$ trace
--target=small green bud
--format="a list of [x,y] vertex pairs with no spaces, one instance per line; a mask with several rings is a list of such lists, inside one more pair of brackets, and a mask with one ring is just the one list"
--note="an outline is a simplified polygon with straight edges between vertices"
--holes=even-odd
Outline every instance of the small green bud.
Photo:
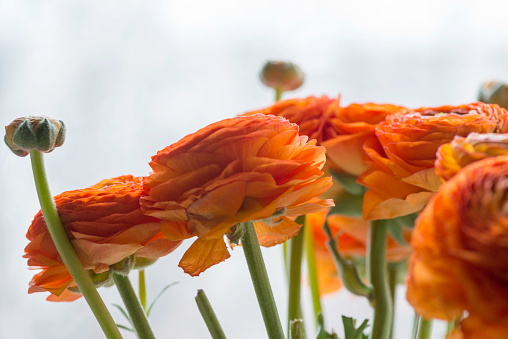
[[290,321],[290,333],[291,331],[290,338],[293,339],[301,339],[305,338],[305,333],[304,324],[302,319],[295,319]]
[[110,270],[112,270],[116,273],[125,276],[127,276],[131,270],[132,270],[135,265],[135,263],[136,259],[134,255],[131,255],[131,256],[117,263],[110,266]]
[[157,258],[149,258],[137,256],[135,258],[135,263],[133,269],[143,269],[151,265],[157,261],[159,259]]
[[229,229],[229,230],[226,234],[227,237],[232,244],[239,245],[240,241],[243,236],[245,232],[245,229],[243,223],[237,223]]
[[299,66],[290,62],[278,61],[268,61],[263,67],[260,73],[260,80],[268,87],[281,90],[282,91],[289,91],[297,89],[303,84],[304,78],[304,74]]
[[10,124],[5,127],[6,133],[4,139],[6,144],[14,154],[23,157],[29,154],[30,150],[36,150],[47,153],[52,151],[63,144],[65,139],[65,125],[63,121],[45,117],[39,117],[31,116],[16,119]]
[[492,104],[496,104],[503,108],[508,109],[508,85],[501,82],[492,81],[490,82],[486,82],[482,84],[479,91],[478,100],[482,102]]

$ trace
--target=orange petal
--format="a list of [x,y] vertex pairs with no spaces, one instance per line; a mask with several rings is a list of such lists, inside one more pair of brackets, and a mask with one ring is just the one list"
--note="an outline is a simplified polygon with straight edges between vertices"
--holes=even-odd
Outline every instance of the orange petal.
[[179,264],[179,265],[185,272],[192,276],[197,276],[208,268],[225,260],[231,256],[224,241],[221,237],[216,239],[197,239],[184,254]]
[[274,226],[271,226],[263,222],[254,222],[254,225],[260,246],[269,247],[285,242],[288,239],[296,235],[301,227],[302,226],[293,221],[283,216],[280,223]]

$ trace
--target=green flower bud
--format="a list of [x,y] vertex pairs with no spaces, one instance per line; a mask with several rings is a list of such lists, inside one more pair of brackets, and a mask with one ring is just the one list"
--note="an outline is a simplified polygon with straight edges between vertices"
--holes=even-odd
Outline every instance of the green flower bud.
[[52,151],[63,144],[65,139],[65,126],[63,121],[45,117],[39,117],[31,116],[16,119],[10,124],[5,127],[6,133],[4,139],[6,144],[14,154],[23,157],[29,154],[30,150],[35,150],[47,153]]
[[132,270],[135,265],[135,263],[136,259],[134,255],[131,255],[130,257],[110,266],[110,270],[113,270],[114,272],[123,276],[128,276],[129,272]]
[[503,108],[508,109],[508,85],[501,82],[492,81],[490,82],[486,82],[481,85],[479,93],[478,100],[482,102],[492,104],[496,104]]
[[135,263],[133,269],[143,269],[151,265],[157,261],[159,259],[157,258],[149,258],[137,256],[135,258]]
[[266,86],[283,91],[289,91],[297,89],[303,84],[304,78],[304,74],[299,66],[290,62],[278,61],[268,61],[261,70],[260,75],[260,79]]

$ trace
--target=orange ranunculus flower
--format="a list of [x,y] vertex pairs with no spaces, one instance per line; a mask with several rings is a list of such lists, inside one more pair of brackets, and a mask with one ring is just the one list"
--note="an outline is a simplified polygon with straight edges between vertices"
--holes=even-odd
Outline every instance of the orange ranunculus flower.
[[[289,218],[308,213],[321,211],[334,203],[330,200],[321,200],[317,198],[332,185],[331,178],[320,178],[325,160],[325,148],[316,146],[315,140],[308,141],[307,136],[298,136],[298,126],[281,117],[257,114],[228,119],[212,124],[159,151],[150,164],[154,172],[144,182],[146,194],[141,201],[145,214],[162,219],[162,232],[169,240],[181,240],[196,236],[198,237],[184,255],[179,265],[186,273],[196,276],[214,264],[222,262],[230,256],[223,238],[226,233],[235,235],[238,223],[254,221],[259,241],[264,246],[271,246],[283,242],[297,233],[300,226]],[[269,223],[261,222],[268,219]]]
[[[162,234],[159,219],[143,215],[139,203],[139,199],[142,193],[142,178],[128,175],[102,181],[97,184],[81,190],[68,191],[54,197],[57,209],[64,227],[85,269],[90,271],[93,280],[99,284],[109,280],[109,267],[132,256],[144,262],[170,254],[182,241],[168,241]],[[24,257],[28,259],[28,265],[33,269],[43,269],[40,273],[36,274],[30,283],[29,293],[47,291],[51,292],[48,301],[73,301],[82,295],[71,291],[76,291],[76,286],[61,259],[52,240],[40,210],[35,217],[26,235],[30,242],[26,247]]]
[[[322,295],[331,293],[339,289],[342,284],[332,256],[327,247],[328,238],[323,229],[326,213],[312,213],[306,215],[307,224],[311,227],[314,241],[317,272],[319,286],[319,290]],[[346,257],[350,257],[354,256],[361,257],[366,257],[369,226],[369,222],[362,219],[335,214],[328,215],[328,225],[333,235],[337,237],[338,249],[341,254]],[[409,245],[401,245],[390,236],[388,236],[386,257],[389,262],[399,262],[408,258],[411,252]],[[404,227],[404,236],[409,243],[411,236],[411,230]]]
[[356,177],[369,168],[366,155],[363,146],[367,139],[374,137],[374,133],[376,126],[384,120],[388,115],[406,110],[405,107],[388,104],[378,104],[370,103],[360,104],[354,103],[344,107],[337,107],[330,123],[333,127],[335,134],[322,142],[322,145],[327,148],[327,157],[329,160],[329,166],[335,171],[349,174]]
[[376,138],[371,138],[366,142],[364,147],[372,162],[373,168],[368,170],[360,176],[359,182],[369,189],[364,198],[364,219],[387,219],[416,212],[422,209],[443,181],[435,173],[434,164],[438,147],[450,141],[456,136],[466,136],[472,132],[483,133],[504,133],[507,127],[508,119],[508,112],[496,105],[490,105],[478,102],[470,104],[457,106],[445,106],[434,108],[426,107],[394,114],[387,117],[385,121],[376,127]]
[[508,155],[508,134],[494,134],[490,133],[486,134],[471,133],[466,137],[455,137],[452,142],[442,145],[438,150],[436,155],[437,159],[435,163],[436,173],[444,180],[448,180],[456,174],[460,170],[471,163],[481,160],[488,157],[492,157],[502,155]]
[[[467,166],[442,186],[419,217],[413,232],[411,244],[414,252],[411,257],[407,281],[407,299],[417,312],[426,318],[437,318],[447,320],[453,320],[461,317],[466,310],[468,315],[463,324],[471,331],[478,318],[483,322],[504,326],[503,335],[488,338],[508,338],[506,322],[508,315],[508,278],[506,274],[508,267],[508,218],[506,213],[508,172],[508,156],[500,156],[482,160]],[[481,338],[472,335],[463,338]]]

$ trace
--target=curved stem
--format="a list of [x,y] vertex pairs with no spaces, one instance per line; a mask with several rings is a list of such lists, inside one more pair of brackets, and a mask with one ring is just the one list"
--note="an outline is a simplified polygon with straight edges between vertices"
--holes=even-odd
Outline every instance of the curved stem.
[[309,280],[313,305],[314,315],[314,320],[317,328],[318,328],[318,324],[317,320],[318,314],[322,313],[322,309],[321,305],[318,278],[318,273],[317,271],[314,244],[314,240],[311,227],[307,222],[306,218],[305,229],[305,242],[306,258],[308,270]]
[[227,339],[214,312],[204,291],[200,289],[197,294],[196,298],[196,302],[199,310],[202,316],[213,339]]
[[275,88],[275,102],[279,101],[281,98],[283,91],[283,90],[279,88]]
[[68,237],[62,224],[49,188],[44,165],[43,155],[40,151],[31,150],[30,155],[35,184],[45,222],[52,239],[62,260],[74,281],[90,307],[107,338],[122,338],[120,332],[99,294],[89,275],[85,270],[78,257]]
[[113,279],[123,301],[129,315],[132,324],[139,338],[146,339],[156,339],[151,329],[147,319],[146,314],[141,305],[137,297],[128,277],[117,273],[113,271]]
[[387,274],[386,251],[386,246],[387,226],[386,221],[382,220],[371,221],[369,236],[367,264],[369,277],[374,291],[374,317],[373,321],[371,339],[389,339],[390,335],[390,325],[392,321],[392,310],[393,306],[391,298]]
[[147,313],[147,308],[146,289],[145,271],[144,269],[140,269],[138,273],[139,289],[139,299],[145,313]]
[[[296,236],[291,239],[290,258],[289,288],[288,307],[288,333],[291,333],[291,321],[302,318],[300,299],[301,295],[301,269],[303,253],[303,246],[305,226],[302,226]],[[299,217],[300,220],[295,221],[299,224],[304,223],[304,217]]]
[[265,325],[269,339],[284,339],[284,334],[277,309],[262,256],[256,233],[252,222],[245,222],[244,227],[245,231],[241,241],[252,280]]

